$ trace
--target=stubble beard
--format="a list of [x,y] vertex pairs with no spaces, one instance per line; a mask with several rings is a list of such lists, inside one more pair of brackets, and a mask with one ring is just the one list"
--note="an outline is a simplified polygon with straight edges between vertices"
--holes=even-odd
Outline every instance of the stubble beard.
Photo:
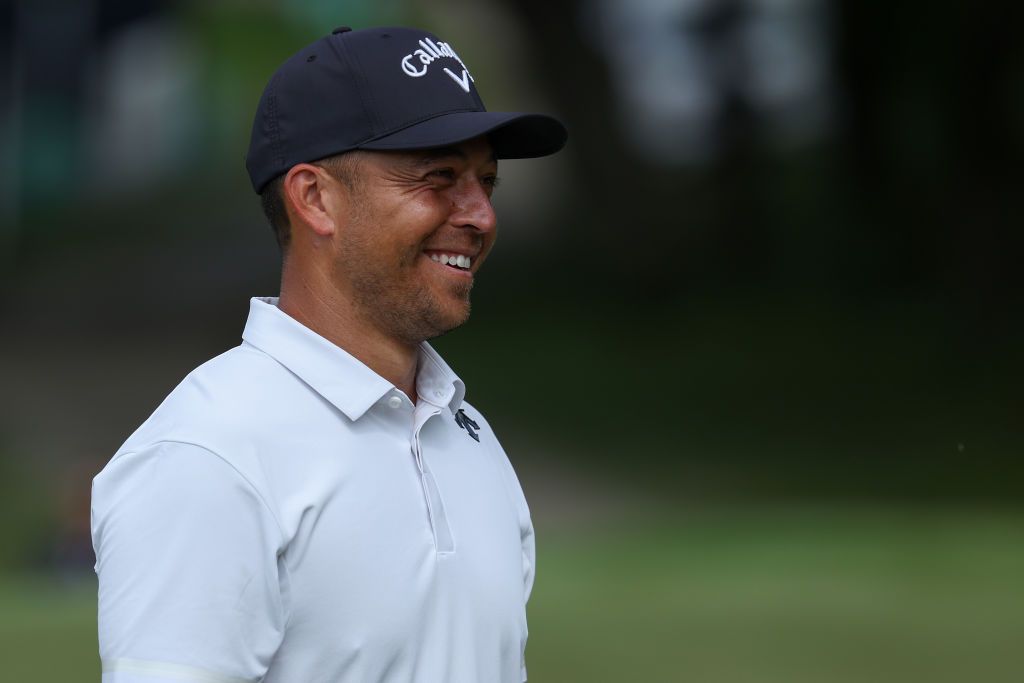
[[440,336],[464,324],[470,314],[469,291],[471,284],[460,288],[459,296],[465,301],[464,312],[454,314],[445,310],[426,287],[418,285],[408,290],[399,291],[375,278],[360,279],[354,281],[356,302],[375,326],[394,338],[412,345]]
[[348,267],[354,302],[362,312],[366,320],[392,338],[410,345],[415,345],[442,335],[466,323],[470,313],[470,294],[472,282],[454,284],[451,289],[452,298],[463,301],[464,305],[454,311],[444,305],[428,287],[416,281],[414,272],[415,260],[421,256],[417,249],[402,259],[397,272],[410,274],[401,282],[396,282],[388,274],[372,268],[363,267],[361,261],[349,262],[340,267]]

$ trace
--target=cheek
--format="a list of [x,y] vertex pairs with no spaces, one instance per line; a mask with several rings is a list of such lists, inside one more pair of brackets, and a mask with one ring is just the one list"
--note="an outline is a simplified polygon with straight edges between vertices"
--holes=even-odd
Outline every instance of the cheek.
[[[448,195],[430,188],[422,188],[411,192],[399,192],[377,193],[365,198],[364,209],[358,230],[364,253],[372,250],[374,259],[383,266],[385,262],[404,269],[415,264],[422,250],[423,243],[427,241],[445,225],[452,213],[452,201]],[[484,238],[484,250],[489,250],[494,235],[488,233]]]
[[400,194],[390,199],[387,206],[380,213],[398,225],[409,225],[434,222],[442,222],[447,214],[451,212],[452,200],[444,194],[429,188],[423,188],[415,192]]

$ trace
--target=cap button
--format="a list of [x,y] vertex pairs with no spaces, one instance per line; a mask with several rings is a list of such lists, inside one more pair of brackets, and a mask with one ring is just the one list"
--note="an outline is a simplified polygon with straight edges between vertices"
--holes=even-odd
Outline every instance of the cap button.
[[342,27],[335,28],[332,32],[333,35],[339,34],[352,31],[352,28],[347,26],[340,26]]

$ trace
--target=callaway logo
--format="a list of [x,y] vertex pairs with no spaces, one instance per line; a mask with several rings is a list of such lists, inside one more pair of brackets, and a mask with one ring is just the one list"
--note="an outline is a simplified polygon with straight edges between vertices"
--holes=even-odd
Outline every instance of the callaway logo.
[[470,82],[474,80],[465,65],[449,44],[442,42],[435,43],[428,38],[419,40],[420,48],[402,58],[401,64],[403,72],[411,77],[417,78],[425,75],[433,61],[446,57],[453,59],[461,66],[461,76],[457,76],[454,72],[447,67],[442,68],[445,73],[466,92],[470,92]]

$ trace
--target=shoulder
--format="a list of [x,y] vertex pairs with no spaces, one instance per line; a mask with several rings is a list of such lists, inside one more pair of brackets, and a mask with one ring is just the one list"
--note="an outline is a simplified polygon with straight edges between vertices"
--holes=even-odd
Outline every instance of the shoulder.
[[226,458],[232,458],[244,450],[247,442],[259,439],[262,432],[273,428],[268,422],[284,418],[283,413],[289,409],[302,409],[295,404],[310,393],[303,383],[274,359],[253,346],[244,343],[198,366],[180,382],[142,425],[125,442],[117,453],[143,451],[155,444],[167,442],[191,444]]
[[275,432],[274,419],[281,419],[282,406],[297,403],[289,400],[289,392],[302,395],[302,383],[272,358],[244,343],[208,361],[189,373],[171,392],[149,417],[124,443],[94,480],[94,499],[117,499],[125,490],[159,485],[165,491],[181,485],[193,497],[201,495],[207,479],[219,486],[226,484],[248,487],[258,498],[268,490],[269,484],[260,461],[260,445],[266,434]]
[[101,531],[112,527],[121,528],[127,524],[138,525],[142,519],[147,519],[149,528],[165,528],[172,525],[184,528],[201,529],[228,518],[263,519],[276,538],[281,535],[277,516],[271,508],[260,485],[228,459],[200,445],[187,442],[166,440],[152,443],[133,451],[120,451],[93,480],[92,497],[93,539],[99,539]]
[[216,417],[221,418],[229,416],[234,407],[251,405],[277,397],[280,391],[300,383],[289,371],[273,358],[250,344],[244,343],[202,364],[186,376],[158,409],[156,413],[176,411],[193,413],[197,417],[214,409]]
[[158,440],[136,449],[129,450],[121,448],[94,479],[93,486],[94,499],[114,499],[119,497],[118,491],[130,492],[134,495],[143,490],[169,490],[177,488],[187,489],[191,495],[202,497],[207,491],[213,495],[223,490],[223,481],[236,481],[248,489],[255,489],[228,459],[202,445],[186,441]]

